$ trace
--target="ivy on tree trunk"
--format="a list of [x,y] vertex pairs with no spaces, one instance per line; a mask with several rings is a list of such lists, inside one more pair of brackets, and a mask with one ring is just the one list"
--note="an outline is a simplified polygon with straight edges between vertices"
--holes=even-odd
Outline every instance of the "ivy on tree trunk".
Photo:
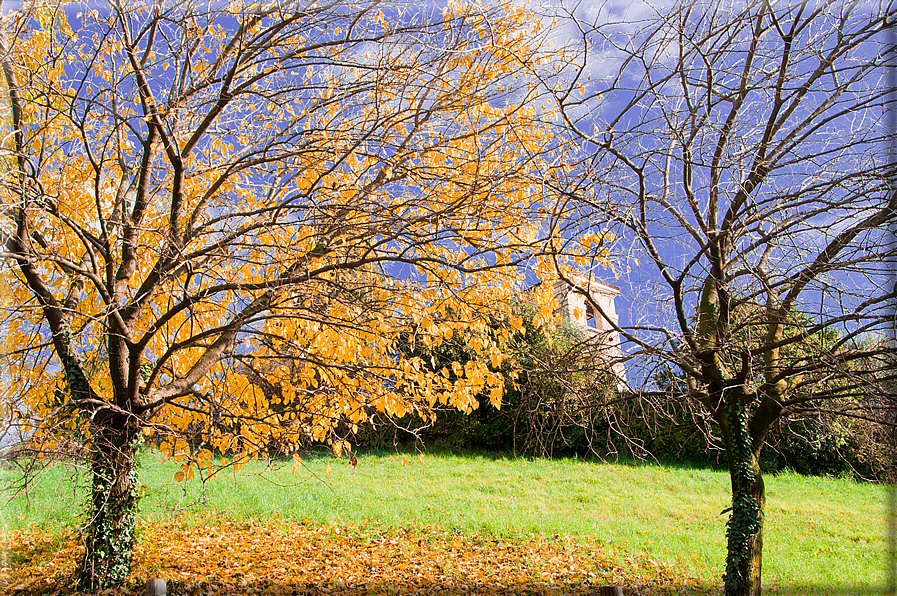
[[762,552],[762,535],[765,505],[765,490],[757,453],[753,450],[749,426],[749,408],[738,400],[730,400],[724,406],[726,451],[728,456],[732,493],[731,515],[727,523],[727,555],[724,579],[726,596],[759,596],[761,589]]
[[78,573],[78,588],[85,591],[98,591],[121,585],[129,577],[135,538],[135,525],[138,502],[136,449],[135,445],[136,433],[125,424],[116,427],[114,421],[109,424],[95,427],[94,450],[91,467],[92,481],[89,515],[84,531],[85,552]]

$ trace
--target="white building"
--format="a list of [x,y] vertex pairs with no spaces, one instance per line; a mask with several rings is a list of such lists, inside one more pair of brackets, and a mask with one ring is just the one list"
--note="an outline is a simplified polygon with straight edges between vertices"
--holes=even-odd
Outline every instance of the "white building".
[[[615,297],[619,295],[620,288],[592,279],[576,275],[572,280],[577,285],[578,289],[571,288],[566,282],[559,280],[554,281],[552,288],[558,311],[564,321],[572,326],[585,332],[587,337],[605,344],[605,352],[614,374],[618,380],[618,389],[624,389],[626,379],[619,334],[614,327],[619,324],[614,302]],[[587,300],[585,295],[580,290],[588,293],[592,301]],[[600,311],[591,306],[594,301]]]

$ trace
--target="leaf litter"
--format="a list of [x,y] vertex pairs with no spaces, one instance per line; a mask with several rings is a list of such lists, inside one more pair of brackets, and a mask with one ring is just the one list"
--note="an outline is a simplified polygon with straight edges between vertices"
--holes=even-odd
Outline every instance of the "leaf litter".
[[[646,557],[631,556],[618,549],[576,537],[536,534],[510,536],[452,531],[434,526],[384,529],[378,525],[318,525],[306,520],[232,520],[213,515],[206,525],[193,525],[177,519],[141,524],[130,581],[114,594],[143,595],[147,578],[166,579],[169,595],[205,596],[210,594],[331,595],[411,594],[449,596],[473,594],[543,595],[594,594],[601,585],[622,585],[629,594],[710,594],[714,590],[680,570]],[[50,532],[36,525],[8,532],[2,536],[3,551],[0,563],[0,591],[19,596],[74,594],[74,573],[83,551],[75,531]]]

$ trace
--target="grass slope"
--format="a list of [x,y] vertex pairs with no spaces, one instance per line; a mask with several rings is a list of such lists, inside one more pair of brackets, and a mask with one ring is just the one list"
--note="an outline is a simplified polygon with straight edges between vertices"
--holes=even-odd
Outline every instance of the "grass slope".
[[[178,510],[191,506],[177,516],[185,526],[203,525],[210,510],[227,512],[239,518],[280,518],[333,526],[347,525],[391,529],[432,526],[468,534],[512,536],[555,534],[594,539],[606,546],[688,570],[689,576],[714,584],[724,567],[726,515],[720,514],[729,504],[728,474],[706,469],[553,460],[498,459],[467,455],[362,454],[354,471],[346,459],[307,457],[294,475],[291,463],[268,471],[258,462],[236,473],[229,471],[204,484],[196,481],[178,484],[172,479],[177,468],[172,462],[163,464],[158,454],[148,452],[143,458],[141,478],[147,489],[141,507],[147,523],[170,521]],[[764,583],[776,593],[809,594],[872,594],[885,583],[885,496],[883,487],[840,479],[809,478],[791,474],[767,477],[768,504],[764,554]],[[20,494],[6,505],[2,521],[7,530],[35,523],[51,527],[75,526],[80,516],[79,483],[58,467],[50,471],[28,495]]]

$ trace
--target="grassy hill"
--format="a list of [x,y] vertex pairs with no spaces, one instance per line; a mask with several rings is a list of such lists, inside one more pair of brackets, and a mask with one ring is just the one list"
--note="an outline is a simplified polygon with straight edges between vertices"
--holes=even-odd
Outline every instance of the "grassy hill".
[[[724,471],[663,465],[587,462],[576,460],[509,459],[457,454],[360,454],[354,471],[347,460],[326,456],[306,457],[294,472],[292,462],[268,470],[258,461],[235,473],[230,469],[207,482],[174,483],[175,465],[150,452],[143,456],[141,480],[147,488],[141,504],[144,528],[175,523],[182,529],[207,526],[214,520],[264,520],[289,526],[298,523],[314,527],[347,528],[362,536],[428,528],[452,536],[492,538],[520,542],[566,537],[597,547],[618,566],[635,565],[671,569],[705,587],[717,586],[725,555],[725,525],[729,494],[728,475]],[[770,592],[781,594],[873,594],[885,584],[885,492],[881,486],[847,480],[800,476],[788,473],[767,478],[768,505],[764,555],[764,581]],[[81,479],[62,465],[48,471],[32,489],[3,504],[4,536],[18,530],[62,534],[80,521]],[[5,480],[13,479],[14,470],[5,470]]]

